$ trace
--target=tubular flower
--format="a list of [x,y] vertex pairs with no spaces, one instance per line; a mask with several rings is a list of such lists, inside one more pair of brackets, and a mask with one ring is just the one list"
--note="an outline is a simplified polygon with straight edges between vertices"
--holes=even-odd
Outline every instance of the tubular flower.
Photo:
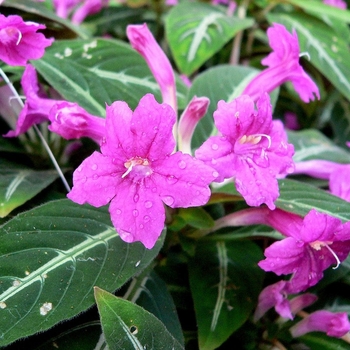
[[318,331],[319,332],[323,332],[332,337],[341,337],[350,331],[350,323],[348,319],[347,313],[343,312],[335,313],[329,311],[323,310],[319,310],[309,315],[299,322],[293,326],[290,330],[293,337],[298,337],[310,332]]
[[147,63],[160,88],[163,100],[163,102],[168,104],[173,107],[174,111],[177,111],[176,92],[175,77],[171,63],[161,48],[148,28],[146,24],[141,25],[128,25],[127,30],[127,36],[133,48],[140,53]]
[[345,10],[347,7],[347,3],[343,0],[323,0],[323,3],[327,5],[339,8]]
[[148,249],[153,247],[163,229],[165,220],[165,211],[163,203],[173,208],[204,205],[208,200],[210,195],[209,183],[215,178],[215,170],[189,155],[178,152],[171,154],[175,146],[175,141],[172,135],[172,129],[176,118],[174,110],[168,104],[158,104],[152,94],[146,94],[133,113],[125,102],[118,101],[107,107],[106,116],[106,134],[101,143],[101,152],[95,152],[78,167],[73,176],[73,190],[67,195],[70,199],[80,204],[87,203],[97,207],[105,205],[110,202],[109,209],[112,221],[121,238],[127,242],[141,241]]
[[43,25],[32,22],[24,22],[20,16],[15,15],[11,15],[7,17],[1,14],[0,15],[0,59],[9,65],[18,66],[25,66],[28,60],[41,58],[45,52],[45,48],[51,45],[54,39],[46,39],[43,33],[37,33],[38,30],[47,28]]
[[268,94],[264,94],[257,102],[257,112],[254,108],[254,102],[249,96],[243,95],[229,103],[219,100],[217,109],[214,113],[215,124],[221,135],[210,137],[196,152],[196,157],[214,168],[220,174],[215,181],[219,182],[234,176],[237,190],[250,206],[258,206],[264,202],[271,209],[275,208],[274,202],[279,195],[277,178],[293,171],[293,165],[292,156],[294,152],[293,146],[287,143],[287,136],[280,121],[272,121],[271,105]]
[[274,243],[266,249],[264,253],[266,258],[258,264],[264,271],[271,271],[279,275],[287,275],[292,274],[289,291],[292,293],[297,293],[303,291],[317,283],[323,276],[323,271],[332,265],[338,266],[348,255],[350,251],[350,223],[342,224],[340,220],[312,209],[303,219],[295,214],[285,212],[279,209],[275,209],[269,213],[266,219],[267,224],[288,237]]
[[299,63],[300,53],[298,38],[297,34],[294,30],[291,35],[282,24],[274,23],[267,31],[270,46],[273,50],[267,57],[262,60],[262,64],[269,67],[260,73],[248,84],[242,93],[249,95],[254,101],[258,99],[262,92],[270,92],[287,81],[291,81],[294,88],[304,102],[308,102],[314,99],[314,94],[318,99],[320,98],[319,91],[316,85],[306,73]]

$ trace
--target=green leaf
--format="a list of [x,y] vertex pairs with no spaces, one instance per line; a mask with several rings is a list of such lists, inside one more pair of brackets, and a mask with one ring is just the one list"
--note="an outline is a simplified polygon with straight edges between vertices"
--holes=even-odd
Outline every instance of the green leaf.
[[322,19],[324,15],[333,19],[339,20],[346,23],[350,23],[350,11],[337,8],[337,7],[324,4],[321,0],[307,0],[309,1],[301,0],[285,0],[288,2],[303,9],[307,12]]
[[[189,99],[196,95],[197,96],[207,96],[210,100],[210,104],[207,113],[199,122],[195,130],[192,141],[193,148],[198,148],[214,131],[215,126],[214,125],[213,114],[217,107],[218,100],[222,100],[229,102],[235,98],[240,96],[246,86],[259,72],[259,70],[250,67],[242,66],[220,65],[209,69],[197,76],[194,80],[188,95]],[[277,88],[276,91],[271,94],[271,102],[274,106],[279,90]]]
[[350,62],[348,58],[349,55],[348,42],[334,33],[328,26],[319,21],[304,15],[293,13],[287,14],[273,14],[268,15],[268,19],[271,23],[275,22],[283,24],[290,31],[295,30],[298,35],[300,48],[301,52],[308,52],[311,58],[311,62],[349,101],[350,99],[350,81],[348,77],[350,76]]
[[184,349],[172,335],[168,331],[164,325],[152,314],[135,304],[123,299],[117,297],[95,286],[95,296],[101,319],[102,326],[106,341],[110,350],[132,350],[136,349],[140,350],[149,349],[165,350],[172,349]]
[[[102,39],[57,41],[47,50],[43,58],[32,63],[44,78],[67,100],[75,102],[93,114],[105,117],[105,105],[121,99],[126,101],[132,109],[136,107],[141,97],[148,93],[154,94],[158,102],[162,102],[159,88],[143,58],[128,45],[121,41]],[[179,82],[178,96],[179,104],[184,104],[183,100],[185,99],[183,86]]]
[[296,132],[292,131],[288,131],[288,141],[294,145],[295,151],[293,158],[294,161],[297,162],[315,159],[319,159],[342,163],[350,163],[350,153],[344,149],[337,146],[321,132],[315,129],[308,129]]
[[129,297],[128,300],[135,302],[146,310],[150,312],[160,320],[176,340],[184,347],[184,339],[174,303],[165,283],[154,271],[152,271],[146,275],[143,273],[133,279],[131,285],[135,284],[139,287],[135,290],[133,290],[132,298]]
[[194,207],[190,208],[180,208],[178,212],[178,214],[185,222],[187,224],[195,228],[208,228],[214,226],[214,221],[212,217],[201,207]]
[[275,203],[278,208],[304,216],[312,209],[316,209],[317,210],[338,218],[344,221],[350,221],[350,203],[343,200],[338,197],[334,196],[327,192],[307,184],[289,179],[279,180],[280,196]]
[[264,272],[257,266],[257,262],[263,258],[261,250],[253,243],[248,241],[242,242],[237,241],[231,242],[217,241],[214,245],[213,241],[203,241],[197,246],[196,255],[189,263],[190,282],[194,303],[198,328],[199,350],[208,350],[215,349],[219,346],[236,330],[247,320],[255,305],[258,295],[261,290]]
[[87,205],[81,206],[65,199],[51,202],[15,217],[0,228],[0,237],[1,241],[0,256],[0,347],[21,338],[48,329],[57,323],[70,318],[94,305],[93,286],[97,284],[112,292],[122,286],[126,281],[146,267],[156,256],[162,244],[162,238],[158,240],[155,248],[149,250],[139,243],[128,244],[122,241],[111,224],[110,216],[106,207],[96,208]]
[[4,218],[6,216],[13,210],[26,202],[44,189],[58,178],[58,173],[54,170],[48,170],[38,171],[10,162],[0,159],[0,218]]
[[328,350],[350,350],[350,344],[347,343],[343,340],[332,337],[328,337],[327,335],[321,333],[317,333],[313,332],[305,335],[299,338],[297,338],[309,348],[307,349]]
[[255,22],[250,18],[240,19],[237,17],[227,16],[220,7],[198,2],[182,2],[170,10],[165,22],[165,26],[167,38],[176,63],[180,71],[189,76],[218,51],[241,30],[251,27]]

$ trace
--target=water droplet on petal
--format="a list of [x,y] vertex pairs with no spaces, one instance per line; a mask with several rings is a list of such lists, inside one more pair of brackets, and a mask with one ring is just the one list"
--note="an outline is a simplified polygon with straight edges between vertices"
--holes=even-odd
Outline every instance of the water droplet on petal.
[[167,182],[171,185],[176,183],[177,181],[178,183],[178,178],[176,178],[176,177],[172,175],[168,175],[167,178]]
[[96,180],[100,177],[96,174],[94,174],[93,177],[94,180]]
[[217,164],[217,160],[213,158],[211,161],[211,162],[213,165]]
[[135,203],[138,202],[139,198],[139,195],[137,194],[135,194],[133,198],[133,199]]
[[139,215],[139,214],[138,210],[134,209],[133,212],[133,216],[136,217]]
[[81,172],[82,170],[82,166],[79,166],[77,169],[78,172]]
[[154,205],[153,204],[151,201],[146,201],[144,205],[145,205],[145,208],[149,209],[150,208]]
[[185,184],[189,187],[190,187],[194,184],[192,182],[188,182]]
[[219,146],[216,144],[212,144],[211,148],[213,149],[211,150],[218,150]]
[[214,178],[217,178],[219,175],[220,174],[216,171],[215,170],[212,174]]
[[175,201],[173,197],[171,196],[165,196],[163,199],[164,203],[169,206],[171,206],[174,202]]
[[98,166],[97,164],[93,164],[91,167],[92,170],[97,170]]
[[116,213],[119,215],[123,212],[119,209],[116,209]]
[[153,193],[156,193],[157,192],[157,188],[155,187],[153,187],[152,190]]
[[111,174],[112,177],[116,177],[117,175],[118,174],[114,172],[112,173]]
[[140,229],[143,229],[144,227],[143,223],[142,225],[141,223],[139,226]]
[[85,176],[81,178],[81,182],[84,183],[87,181],[87,177]]
[[150,216],[146,215],[145,215],[143,219],[144,221],[145,222],[151,221],[150,220]]
[[181,159],[178,163],[179,168],[181,169],[185,169],[186,167],[186,162],[182,160]]

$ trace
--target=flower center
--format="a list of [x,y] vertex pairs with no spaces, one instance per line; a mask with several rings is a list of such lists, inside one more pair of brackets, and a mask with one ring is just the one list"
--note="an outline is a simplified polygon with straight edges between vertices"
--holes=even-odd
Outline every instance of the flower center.
[[315,241],[311,243],[310,242],[310,246],[314,249],[318,251],[323,247],[326,247],[333,256],[335,259],[337,264],[336,265],[336,266],[332,268],[334,269],[338,268],[341,262],[340,261],[338,257],[334,251],[330,248],[330,245],[334,242],[328,241],[324,242],[320,241]]
[[125,173],[121,177],[124,178],[133,170],[139,175],[144,176],[148,176],[152,174],[152,169],[151,169],[149,160],[144,158],[138,157],[133,157],[124,163],[125,168],[127,169]]
[[14,41],[16,41],[16,45],[20,45],[19,44],[22,38],[22,34],[20,30],[15,27],[7,27],[9,28],[2,29],[0,32],[0,36],[2,41],[6,44],[6,43],[10,43]]
[[269,135],[263,134],[254,134],[252,135],[244,135],[237,141],[241,144],[245,144],[249,143],[253,145],[255,145],[259,143],[261,141],[262,137],[266,137],[268,140],[268,148],[272,147],[271,146],[271,138]]

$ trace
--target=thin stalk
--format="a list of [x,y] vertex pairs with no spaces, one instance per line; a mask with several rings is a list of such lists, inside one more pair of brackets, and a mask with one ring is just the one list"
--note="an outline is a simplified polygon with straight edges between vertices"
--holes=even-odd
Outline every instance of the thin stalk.
[[[65,177],[50,148],[38,127],[35,125],[33,125],[33,128],[39,137],[51,160],[64,185],[66,189],[69,193],[70,187]],[[23,102],[20,97],[17,91],[2,69],[0,67],[0,74],[6,83],[10,88],[14,96],[22,107],[23,109],[24,105]]]

